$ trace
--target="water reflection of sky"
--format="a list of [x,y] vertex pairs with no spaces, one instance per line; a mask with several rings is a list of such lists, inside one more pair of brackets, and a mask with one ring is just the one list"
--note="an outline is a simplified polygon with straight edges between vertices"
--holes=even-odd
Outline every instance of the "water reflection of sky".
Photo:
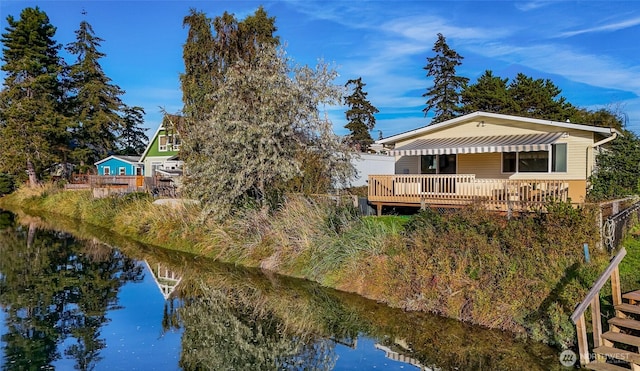
[[[128,282],[122,286],[118,295],[118,302],[121,308],[109,310],[107,314],[108,321],[101,330],[101,336],[106,342],[106,347],[100,351],[101,361],[96,364],[95,370],[179,370],[178,364],[181,350],[181,338],[182,330],[175,330],[163,334],[162,327],[163,310],[165,300],[147,267],[143,264],[144,274],[144,280],[138,283]],[[74,365],[74,359],[63,359],[53,364],[58,370],[72,370]]]
[[335,370],[371,370],[375,369],[380,370],[417,370],[418,368],[410,364],[392,360],[386,357],[384,351],[375,348],[376,342],[370,338],[362,337],[358,339],[356,350],[342,345],[336,346],[336,353],[338,357],[336,364]]

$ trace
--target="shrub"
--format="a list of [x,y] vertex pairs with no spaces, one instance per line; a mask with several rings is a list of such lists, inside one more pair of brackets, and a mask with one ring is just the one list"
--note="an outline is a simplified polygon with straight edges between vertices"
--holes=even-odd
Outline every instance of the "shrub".
[[0,174],[0,196],[11,193],[15,190],[15,184],[13,176],[12,176],[8,174]]

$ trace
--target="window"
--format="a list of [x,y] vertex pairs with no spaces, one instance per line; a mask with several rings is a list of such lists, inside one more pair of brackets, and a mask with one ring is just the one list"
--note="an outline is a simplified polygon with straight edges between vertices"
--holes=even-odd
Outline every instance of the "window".
[[550,151],[511,152],[506,152],[502,153],[502,173],[531,172],[549,173],[549,168],[551,172],[567,172],[567,143],[560,143],[558,144],[553,144]]
[[552,172],[567,172],[567,143],[561,143],[559,144],[554,144],[552,147]]
[[158,150],[162,152],[167,151],[169,142],[168,141],[169,137],[168,137],[165,135],[160,135],[158,138],[159,148]]
[[172,145],[172,150],[176,151],[180,149],[179,148],[181,144],[180,136],[178,134],[174,134],[171,138],[170,136],[170,141]]
[[502,172],[505,173],[515,173],[516,171],[517,157],[517,153],[515,152],[506,152],[502,154]]
[[421,158],[421,174],[436,174],[437,172],[437,156],[435,155],[422,155]]
[[549,166],[549,151],[533,151],[531,152],[522,152],[518,153],[518,172],[548,172]]
[[110,168],[108,167],[103,167],[103,175],[110,175]]
[[181,140],[178,134],[173,134],[171,135],[159,135],[158,138],[159,147],[159,151],[163,152],[166,151],[178,151],[181,144]]
[[456,174],[457,165],[456,158],[456,154],[451,154],[447,155],[421,155],[421,174]]
[[126,175],[126,171],[125,167],[119,167],[118,170],[118,174],[122,176],[122,175]]

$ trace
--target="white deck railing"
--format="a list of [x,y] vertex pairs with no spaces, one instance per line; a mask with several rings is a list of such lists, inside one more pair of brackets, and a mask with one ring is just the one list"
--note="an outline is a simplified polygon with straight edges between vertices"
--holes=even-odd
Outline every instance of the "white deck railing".
[[546,180],[542,179],[530,180],[496,179],[476,179],[474,174],[458,174],[454,175],[369,175],[368,201],[376,202],[399,203],[417,203],[462,204],[477,200],[489,202],[512,202],[543,203],[551,201],[567,201],[569,192],[569,182],[564,180]]

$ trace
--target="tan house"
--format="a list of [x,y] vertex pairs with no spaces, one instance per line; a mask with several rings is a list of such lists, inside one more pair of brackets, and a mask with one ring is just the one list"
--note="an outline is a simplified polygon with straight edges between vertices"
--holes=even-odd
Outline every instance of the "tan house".
[[588,178],[594,172],[596,155],[605,144],[615,139],[620,133],[615,129],[482,112],[476,112],[464,116],[399,134],[376,141],[378,145],[383,145],[389,155],[395,156],[395,175],[370,175],[369,180],[369,202],[377,206],[379,213],[383,205],[422,206],[461,206],[476,202],[482,203],[491,209],[503,211],[519,211],[539,208],[551,200],[569,201],[573,203],[584,203],[588,187]]

